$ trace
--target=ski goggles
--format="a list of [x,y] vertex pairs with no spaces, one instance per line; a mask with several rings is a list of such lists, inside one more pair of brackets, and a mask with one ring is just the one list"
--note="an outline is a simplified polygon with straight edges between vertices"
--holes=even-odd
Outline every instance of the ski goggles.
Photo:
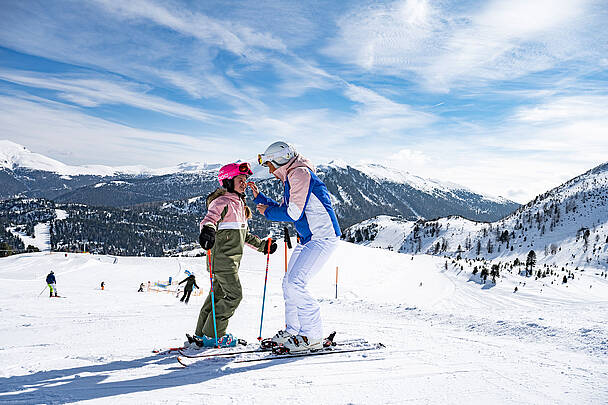
[[276,166],[276,164],[274,161],[275,158],[280,157],[282,156],[282,152],[278,152],[280,153],[272,154],[258,154],[258,163],[263,166],[267,166],[268,161],[269,162],[273,162]]
[[262,154],[258,154],[258,158],[257,160],[260,165],[266,166],[266,164],[265,164],[268,160],[265,161],[264,158],[266,157]]
[[238,167],[239,173],[245,174],[249,176],[253,174],[253,173],[249,164],[250,163],[245,162],[240,164],[239,165]]

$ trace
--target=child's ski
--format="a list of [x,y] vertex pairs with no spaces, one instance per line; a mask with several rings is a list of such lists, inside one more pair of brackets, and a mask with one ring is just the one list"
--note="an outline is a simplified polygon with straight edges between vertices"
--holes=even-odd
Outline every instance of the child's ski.
[[187,348],[184,346],[180,347],[175,347],[163,350],[157,349],[153,349],[152,352],[153,353],[160,355],[164,355],[173,353],[178,352],[181,350],[183,350]]

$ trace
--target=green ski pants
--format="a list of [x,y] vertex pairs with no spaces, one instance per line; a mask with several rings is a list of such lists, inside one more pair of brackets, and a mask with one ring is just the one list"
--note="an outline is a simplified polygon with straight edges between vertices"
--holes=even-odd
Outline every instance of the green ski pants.
[[[229,273],[215,273],[213,277],[214,298],[217,329],[217,336],[219,338],[225,335],[229,320],[235,311],[242,299],[242,287],[237,273],[227,272]],[[210,291],[200,311],[195,333],[198,337],[204,335],[213,338],[215,337],[211,299],[211,293]]]

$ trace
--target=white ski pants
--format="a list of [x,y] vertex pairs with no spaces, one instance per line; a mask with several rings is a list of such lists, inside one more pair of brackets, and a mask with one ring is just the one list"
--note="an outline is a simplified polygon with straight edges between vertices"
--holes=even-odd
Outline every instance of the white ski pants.
[[305,336],[311,339],[322,339],[323,335],[322,324],[319,304],[307,289],[307,284],[323,267],[338,244],[338,238],[330,238],[326,239],[312,240],[303,245],[299,243],[295,248],[289,262],[287,272],[283,280],[283,292],[285,303],[285,317],[286,331],[290,333]]

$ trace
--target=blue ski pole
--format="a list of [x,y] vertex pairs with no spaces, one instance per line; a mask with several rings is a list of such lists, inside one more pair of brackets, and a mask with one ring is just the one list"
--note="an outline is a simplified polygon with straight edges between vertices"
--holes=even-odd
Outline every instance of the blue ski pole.
[[261,341],[262,339],[262,331],[263,319],[264,309],[266,290],[269,264],[270,248],[272,241],[272,237],[269,237],[267,243],[267,259],[265,275],[265,279],[263,295],[262,306],[261,318],[260,325],[260,330],[258,340]]
[[215,337],[215,341],[218,348],[219,348],[219,343],[217,333],[216,319],[215,310],[214,296],[213,283],[213,274],[211,258],[211,251],[207,250],[208,261],[210,277],[210,288],[211,300],[213,320],[214,331]]

